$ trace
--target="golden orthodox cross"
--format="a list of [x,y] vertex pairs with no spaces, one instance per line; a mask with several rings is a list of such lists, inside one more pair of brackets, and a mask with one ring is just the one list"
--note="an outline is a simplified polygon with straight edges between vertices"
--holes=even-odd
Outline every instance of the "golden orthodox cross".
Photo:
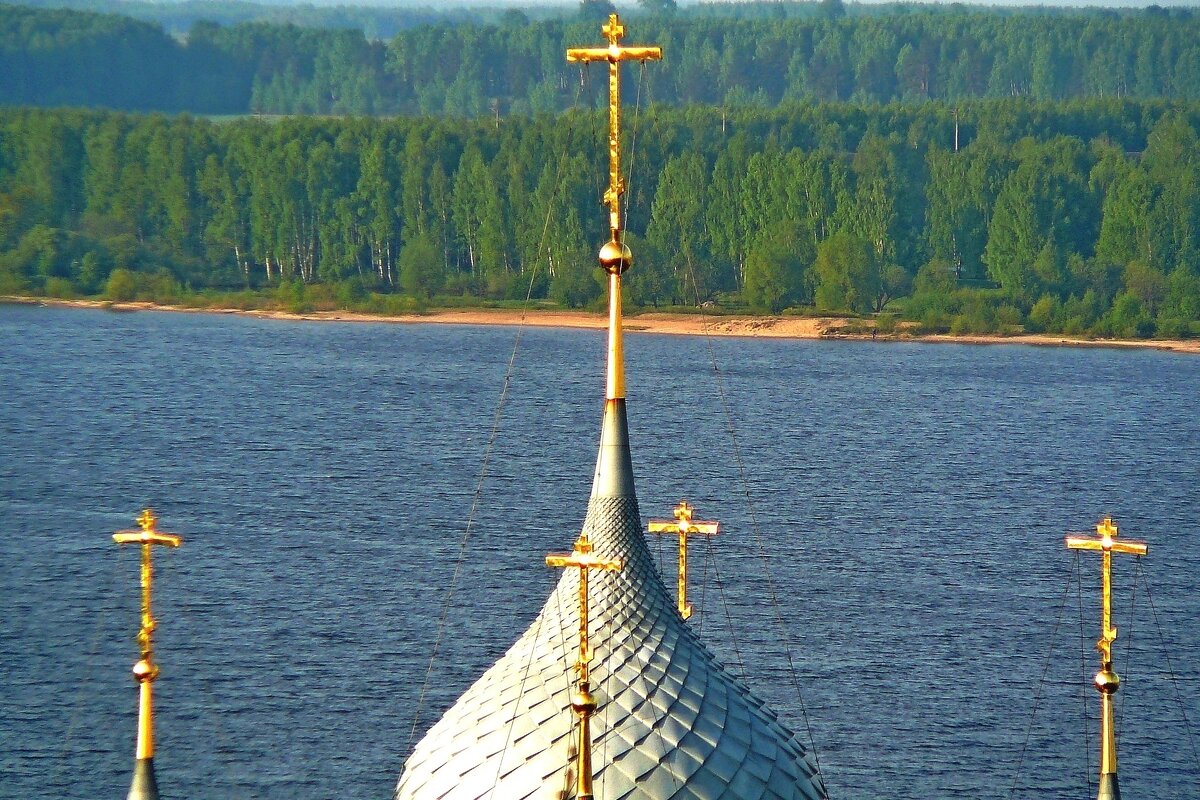
[[1120,680],[1112,665],[1112,643],[1117,639],[1117,630],[1111,620],[1111,566],[1113,552],[1144,556],[1148,550],[1146,543],[1118,539],[1118,527],[1110,517],[1105,517],[1096,527],[1097,538],[1080,535],[1066,536],[1066,546],[1071,549],[1084,550],[1098,550],[1102,552],[1102,625],[1101,636],[1096,645],[1101,657],[1101,669],[1094,678],[1094,684],[1101,695],[1101,738],[1100,797],[1105,796],[1106,790],[1111,796],[1116,797],[1117,752],[1112,700],[1120,685]]
[[1096,525],[1097,538],[1075,535],[1066,537],[1066,546],[1071,549],[1102,551],[1102,633],[1096,647],[1101,656],[1102,663],[1107,666],[1111,664],[1111,646],[1117,636],[1117,629],[1111,624],[1111,575],[1112,553],[1126,553],[1142,556],[1146,554],[1148,549],[1146,543],[1124,540],[1118,541],[1118,527],[1109,516]]
[[140,660],[133,666],[133,674],[140,687],[139,717],[137,747],[137,760],[152,758],[154,750],[151,685],[160,672],[153,661],[152,636],[157,624],[151,612],[152,575],[151,550],[154,545],[178,547],[182,541],[179,536],[159,532],[156,528],[157,517],[147,507],[136,520],[141,530],[124,530],[116,532],[112,537],[117,544],[141,544],[141,628],[137,638],[140,649]]
[[688,537],[696,535],[712,536],[718,534],[720,525],[715,521],[701,521],[691,519],[695,509],[684,500],[673,510],[674,520],[650,520],[648,526],[649,533],[677,534],[679,545],[678,576],[678,610],[683,619],[689,619],[693,612],[693,606],[687,599]]
[[546,564],[551,567],[579,569],[579,653],[576,667],[578,674],[577,691],[572,695],[571,704],[580,721],[577,771],[576,800],[591,800],[593,796],[590,719],[597,707],[597,703],[590,691],[588,666],[592,659],[593,653],[588,639],[589,613],[588,570],[618,571],[623,569],[624,562],[622,558],[605,559],[595,554],[591,543],[585,532],[581,533],[575,543],[573,552],[565,554],[551,554],[546,556]]
[[615,12],[601,28],[608,41],[607,47],[569,48],[566,52],[567,62],[607,61],[609,65],[609,152],[610,165],[609,184],[603,197],[609,213],[610,240],[603,245],[599,254],[600,264],[609,277],[609,335],[605,400],[622,400],[625,396],[623,346],[621,322],[621,276],[632,264],[632,253],[622,239],[620,199],[626,188],[621,172],[621,137],[620,62],[631,60],[645,61],[662,59],[662,49],[655,46],[621,46],[620,41],[626,32]]
[[637,61],[658,60],[662,59],[662,49],[656,46],[622,46],[620,42],[626,31],[615,12],[602,27],[602,33],[608,40],[608,47],[570,48],[566,51],[567,62],[588,63],[594,61],[607,61],[609,65],[609,108],[610,114],[609,135],[610,183],[603,198],[609,207],[611,239],[620,244],[621,221],[620,216],[620,197],[625,191],[625,182],[620,173],[620,129],[621,119],[619,62],[624,61]]

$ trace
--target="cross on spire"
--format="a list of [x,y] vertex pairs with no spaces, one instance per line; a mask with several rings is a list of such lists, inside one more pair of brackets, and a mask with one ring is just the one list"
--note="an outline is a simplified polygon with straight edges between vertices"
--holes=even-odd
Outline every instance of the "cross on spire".
[[651,520],[648,524],[649,533],[668,534],[677,534],[679,545],[678,578],[678,610],[683,619],[688,619],[693,613],[693,607],[687,598],[688,537],[696,535],[712,536],[719,533],[720,522],[692,520],[694,508],[685,501],[681,501],[673,512],[674,520]]
[[656,46],[624,46],[619,43],[626,33],[617,13],[612,13],[600,29],[608,42],[608,47],[570,48],[566,51],[567,62],[588,63],[594,61],[607,61],[609,65],[609,105],[610,117],[609,134],[610,184],[604,195],[604,199],[609,208],[611,237],[614,242],[620,242],[621,224],[619,199],[625,190],[624,178],[620,173],[620,127],[621,119],[619,62],[624,61],[662,60],[662,49]]
[[576,540],[573,552],[565,554],[551,554],[546,556],[546,564],[551,567],[579,569],[579,651],[576,669],[578,674],[577,691],[572,695],[571,706],[579,718],[579,736],[576,795],[577,800],[593,800],[593,789],[591,751],[590,719],[597,707],[596,699],[590,692],[589,667],[593,653],[588,637],[589,621],[589,603],[588,580],[589,570],[618,571],[624,568],[624,560],[620,558],[606,559],[595,554],[587,533],[583,532]]
[[121,530],[112,535],[117,544],[141,544],[141,627],[137,638],[141,657],[133,668],[134,679],[139,685],[139,712],[134,782],[129,795],[130,799],[157,798],[157,790],[151,765],[154,752],[152,685],[160,673],[153,659],[152,636],[157,624],[151,612],[152,580],[151,550],[154,545],[177,547],[181,544],[181,537],[160,532],[156,528],[157,519],[150,508],[145,508],[137,519],[140,530]]
[[607,47],[569,48],[566,52],[567,62],[589,63],[593,61],[607,61],[609,65],[609,185],[604,194],[604,201],[608,208],[610,239],[602,247],[599,254],[600,264],[609,276],[609,341],[606,401],[625,398],[623,348],[621,325],[621,276],[632,264],[632,255],[622,236],[621,196],[626,190],[625,180],[621,173],[621,135],[620,62],[658,60],[662,59],[662,49],[656,46],[624,46],[619,43],[626,32],[617,14],[612,13],[601,29],[608,42]]
[[1101,697],[1101,754],[1099,796],[1100,800],[1120,800],[1117,779],[1117,750],[1112,702],[1112,696],[1119,690],[1120,680],[1112,665],[1112,643],[1117,639],[1117,630],[1111,619],[1111,569],[1113,552],[1144,556],[1149,549],[1144,542],[1118,539],[1119,528],[1109,516],[1096,524],[1096,539],[1081,534],[1066,536],[1066,547],[1078,550],[1098,550],[1102,552],[1102,598],[1101,635],[1096,645],[1101,658],[1101,670],[1095,675],[1094,684]]

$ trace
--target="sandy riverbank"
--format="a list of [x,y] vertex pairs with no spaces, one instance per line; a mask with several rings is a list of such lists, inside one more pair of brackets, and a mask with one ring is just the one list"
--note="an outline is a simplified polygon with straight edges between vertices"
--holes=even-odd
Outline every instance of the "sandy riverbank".
[[[599,329],[607,325],[607,315],[579,311],[489,309],[449,309],[394,316],[382,316],[343,311],[319,311],[300,313],[272,310],[249,310],[214,308],[195,308],[139,302],[110,303],[106,301],[3,297],[3,301],[83,308],[103,308],[115,311],[167,311],[192,313],[235,314],[281,320],[364,322],[408,324],[519,325]],[[845,339],[872,340],[870,333],[845,331],[851,320],[834,317],[759,317],[645,312],[625,318],[626,331],[676,335],[699,335],[807,339]],[[1022,344],[1044,346],[1138,347],[1200,354],[1200,340],[1139,340],[1079,339],[1059,335],[1027,334],[1006,336],[994,335],[913,335],[903,330],[891,335],[878,335],[877,342],[913,341],[935,343],[1000,344]]]

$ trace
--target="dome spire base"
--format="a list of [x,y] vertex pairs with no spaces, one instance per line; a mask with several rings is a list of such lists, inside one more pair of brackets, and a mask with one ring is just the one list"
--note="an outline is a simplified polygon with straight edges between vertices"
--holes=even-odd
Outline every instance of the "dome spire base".
[[133,777],[131,787],[126,800],[159,800],[159,796],[152,758],[140,758],[135,761]]

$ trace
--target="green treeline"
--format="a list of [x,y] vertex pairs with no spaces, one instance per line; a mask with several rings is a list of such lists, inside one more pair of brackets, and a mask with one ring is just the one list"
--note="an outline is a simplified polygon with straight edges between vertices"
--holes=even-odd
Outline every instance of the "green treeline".
[[[316,28],[361,30],[368,39],[387,39],[404,30],[420,26],[444,23],[464,23],[485,24],[499,20],[506,9],[449,4],[440,7],[430,2],[420,5],[389,4],[369,5],[285,4],[248,2],[244,0],[173,0],[169,2],[154,0],[21,0],[21,5],[45,9],[63,9],[121,15],[162,26],[171,36],[184,37],[197,21],[209,21],[224,26],[255,22]],[[564,8],[550,8],[522,12],[532,16],[561,16]]]
[[[993,100],[955,105],[791,105],[776,109],[655,108],[630,117],[627,161],[633,168],[628,229],[638,264],[629,277],[630,302],[645,306],[714,302],[775,312],[792,306],[834,312],[901,314],[930,330],[980,331],[1043,330],[1129,336],[1200,335],[1200,105],[1115,100],[1041,104],[1025,100]],[[440,118],[243,120],[219,124],[199,119],[80,111],[0,110],[0,293],[143,295],[163,300],[189,292],[267,287],[296,306],[306,302],[446,296],[521,299],[527,292],[572,306],[588,305],[602,294],[594,253],[602,240],[603,120],[593,111],[467,122]]]
[[[469,116],[554,112],[587,104],[603,90],[603,77],[564,63],[563,48],[598,39],[597,23],[576,18],[533,21],[515,9],[490,24],[444,22],[401,31],[388,41],[369,40],[360,29],[316,29],[256,22],[226,26],[196,21],[182,42],[158,25],[111,15],[0,5],[0,105],[70,105],[215,114],[411,114]],[[800,17],[767,18],[768,3],[743,9],[718,6],[638,18],[635,39],[662,43],[669,58],[645,73],[644,101],[670,105],[705,104],[770,107],[788,101],[849,101],[862,103],[1012,97],[1052,100],[1114,97],[1200,100],[1200,16],[1189,10],[1149,9],[1141,14],[1008,12],[898,7],[888,13],[839,16],[844,7],[832,0],[823,16],[812,3],[797,6],[813,13]]]

